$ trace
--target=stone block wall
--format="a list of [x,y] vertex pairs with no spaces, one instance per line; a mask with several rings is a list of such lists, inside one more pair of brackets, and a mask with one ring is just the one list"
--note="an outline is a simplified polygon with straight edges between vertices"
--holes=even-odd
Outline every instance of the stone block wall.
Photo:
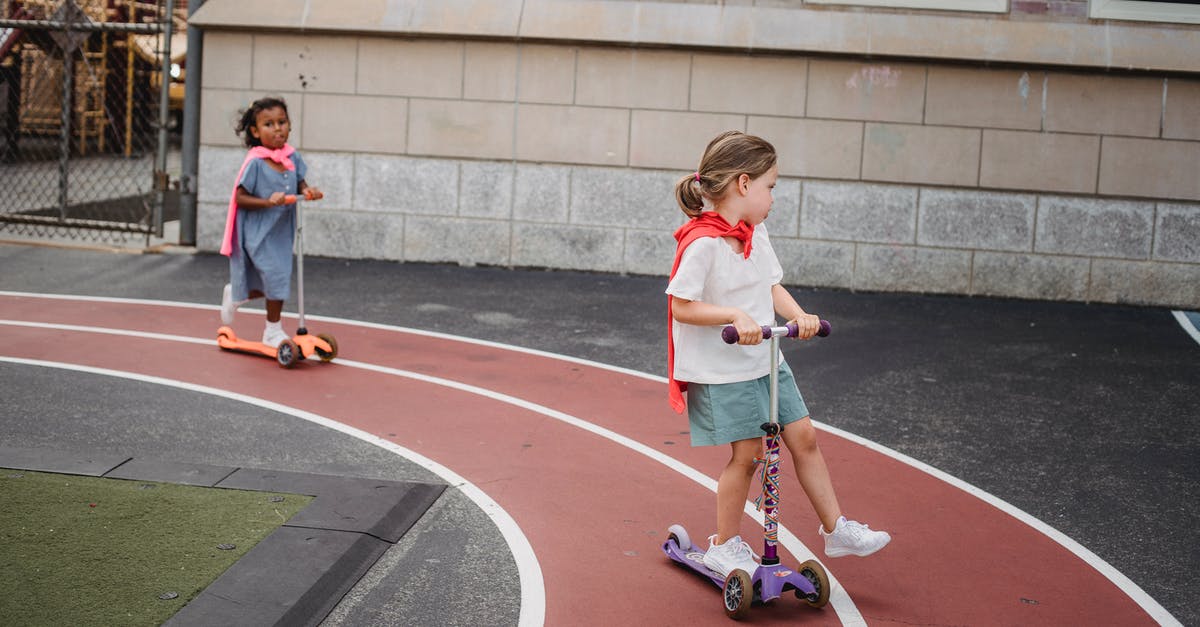
[[1031,66],[994,67],[937,61],[896,61],[778,52],[649,47],[575,41],[535,42],[348,32],[305,34],[208,29],[206,34],[202,104],[199,245],[216,249],[234,175],[244,153],[231,129],[238,110],[265,93],[284,96],[296,127],[291,140],[310,162],[309,182],[322,188],[327,199],[306,206],[306,252],[331,256],[666,275],[674,249],[671,233],[684,219],[673,200],[673,182],[694,170],[704,145],[719,131],[737,129],[760,135],[776,144],[782,177],[767,227],[793,285],[1164,305],[1188,308],[1200,307],[1200,70],[1124,73]]

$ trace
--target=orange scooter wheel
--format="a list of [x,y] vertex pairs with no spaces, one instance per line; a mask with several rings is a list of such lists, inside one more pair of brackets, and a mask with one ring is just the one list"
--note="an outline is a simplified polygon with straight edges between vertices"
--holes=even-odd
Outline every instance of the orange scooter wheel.
[[317,337],[327,343],[330,347],[330,351],[327,352],[320,348],[316,348],[316,353],[323,362],[328,362],[333,360],[338,355],[338,346],[334,337],[327,334],[318,334]]
[[284,368],[290,368],[295,365],[299,358],[300,352],[296,344],[291,339],[286,339],[281,342],[276,350],[276,359],[280,366]]

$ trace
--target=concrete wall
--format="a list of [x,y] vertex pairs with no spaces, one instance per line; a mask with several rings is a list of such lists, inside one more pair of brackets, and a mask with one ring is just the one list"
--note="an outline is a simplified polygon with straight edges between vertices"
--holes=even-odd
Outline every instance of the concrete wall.
[[[962,34],[992,19],[960,18],[945,35],[950,49],[913,59],[907,29],[888,45],[904,58],[863,57],[854,36],[805,31],[780,44],[763,25],[735,46],[739,21],[823,20],[900,19],[922,31],[952,18],[937,15],[696,5],[682,18],[677,3],[614,0],[586,2],[411,2],[404,17],[389,14],[394,3],[279,2],[279,30],[244,31],[235,5],[209,0],[194,19],[206,29],[202,107],[199,245],[217,248],[231,183],[244,153],[232,129],[238,109],[266,93],[287,97],[296,128],[292,139],[311,165],[309,180],[328,196],[307,211],[306,252],[328,256],[560,268],[665,275],[675,246],[670,234],[683,220],[670,191],[676,178],[694,170],[703,147],[716,132],[733,128],[764,136],[778,147],[782,178],[768,227],[792,285],[1200,307],[1200,28],[1110,25],[1104,58],[1063,66],[1090,42],[1025,50],[1026,36],[1053,37],[1058,28],[1095,28],[1085,22],[1009,22],[983,51]],[[1123,46],[1150,32],[1160,43],[1152,52]],[[477,4],[473,21],[435,8],[467,9]],[[841,55],[817,54],[817,44],[845,50]],[[1117,58],[1139,71],[1113,71]],[[675,21],[648,20],[660,8]],[[286,8],[307,10],[290,23]],[[312,15],[335,5],[338,14]]]

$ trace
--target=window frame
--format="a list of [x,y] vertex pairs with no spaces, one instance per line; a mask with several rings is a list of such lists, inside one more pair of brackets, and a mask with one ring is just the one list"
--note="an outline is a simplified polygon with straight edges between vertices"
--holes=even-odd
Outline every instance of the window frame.
[[979,13],[1009,13],[1009,0],[805,0],[805,4],[858,6],[938,10]]
[[1145,0],[1089,0],[1089,19],[1110,19],[1173,23],[1200,24],[1200,4],[1157,2]]

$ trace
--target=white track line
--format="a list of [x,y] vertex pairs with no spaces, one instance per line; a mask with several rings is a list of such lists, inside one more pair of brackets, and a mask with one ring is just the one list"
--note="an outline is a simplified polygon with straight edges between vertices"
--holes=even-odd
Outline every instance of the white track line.
[[1180,622],[1139,586],[1101,558],[1058,530],[1009,503],[943,471],[872,441],[828,425],[820,425],[820,428],[902,462],[928,474],[978,498],[1021,521],[1059,544],[1107,578],[1161,625],[1182,627]]
[[[326,316],[306,315],[306,320],[322,321],[351,326],[396,332],[449,340],[538,356],[585,365],[596,368],[666,383],[666,379],[638,371],[584,359],[529,348],[420,329]],[[87,302],[120,303],[150,306],[195,309],[219,311],[221,306],[177,301],[74,295],[45,294],[7,291],[0,290],[0,296],[62,300],[74,300]],[[239,308],[239,312],[263,314],[264,310],[245,307]],[[297,319],[297,314],[284,312],[282,316],[291,319]]]
[[1184,312],[1177,310],[1173,310],[1172,314],[1183,329],[1193,340],[1200,344],[1200,332]]
[[[351,436],[394,453],[437,475],[476,504],[497,527],[511,550],[517,566],[521,590],[519,625],[532,627],[544,625],[545,616],[544,582],[540,566],[531,545],[515,521],[502,507],[483,491],[452,470],[410,449],[326,417],[264,399],[219,389],[166,378],[66,363],[10,357],[0,355],[0,362],[62,369],[121,378],[208,394],[253,405],[308,421]],[[171,337],[154,334],[113,333],[120,335],[153,336],[155,340]],[[64,324],[47,327],[67,330],[79,330]],[[212,339],[202,342],[211,345]],[[181,338],[188,342],[194,338]],[[21,326],[37,326],[32,323]]]
[[[344,367],[352,367],[420,381],[476,395],[531,411],[592,433],[658,462],[716,494],[717,482],[688,465],[630,438],[582,419],[539,404],[488,389],[434,376],[373,364],[338,358],[335,363]],[[209,345],[215,340],[108,328],[0,319],[0,325],[6,325],[93,333]],[[831,593],[828,601],[844,626],[866,625],[866,621],[844,588],[832,573],[830,568],[826,567]],[[781,523],[778,528],[780,543],[799,560],[818,559],[816,555]],[[748,501],[743,510],[761,525],[764,516]]]
[[[716,494],[717,482],[699,471],[663,453],[616,432],[563,412],[513,396],[464,383],[384,366],[346,360],[338,358],[339,364],[421,381],[481,396],[538,413],[599,436],[658,462]],[[866,625],[865,619],[836,577],[826,568],[831,590],[829,601],[843,625]],[[781,523],[778,527],[780,543],[799,560],[817,559],[815,554]],[[748,501],[743,508],[746,514],[763,524],[763,515]]]
[[[855,442],[944,481],[988,503],[1030,526],[1059,544],[1107,578],[1164,627],[1182,626],[1180,622],[1140,587],[1098,556],[1061,532],[1026,512],[987,492],[920,461],[880,444],[814,420],[813,424],[819,429]],[[387,330],[456,341],[545,357],[589,366],[659,382],[667,383],[663,377],[592,361],[538,350],[417,329],[331,317],[309,315],[305,318],[361,327]],[[7,296],[102,302],[120,302],[144,305],[219,310],[219,306],[174,301],[46,294],[20,292],[0,291],[0,296]],[[1200,343],[1200,333],[1181,312],[1172,312],[1187,332]],[[781,542],[796,538],[781,525],[780,532]],[[806,547],[800,552],[784,544],[798,558],[812,554]],[[761,521],[761,514],[753,511],[753,506],[747,503],[746,512]],[[855,607],[854,613],[862,620]],[[832,593],[841,589],[838,585]],[[715,481],[711,489],[715,490]]]

